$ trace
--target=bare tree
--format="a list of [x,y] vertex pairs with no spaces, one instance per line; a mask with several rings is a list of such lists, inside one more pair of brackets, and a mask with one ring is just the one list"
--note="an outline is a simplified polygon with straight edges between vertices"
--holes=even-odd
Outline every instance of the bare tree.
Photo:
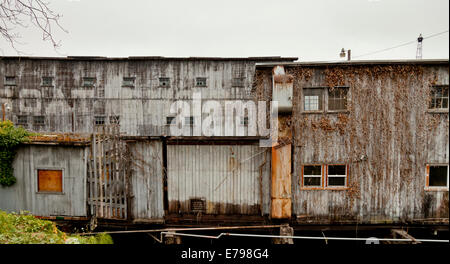
[[66,32],[66,31],[59,23],[60,15],[52,11],[49,7],[49,3],[39,0],[0,0],[0,34],[18,53],[22,53],[15,46],[21,42],[18,41],[21,37],[18,32],[18,28],[26,28],[32,25],[38,28],[42,32],[43,40],[46,41],[50,41],[55,49],[60,46],[60,42],[55,40],[52,30],[56,27]]

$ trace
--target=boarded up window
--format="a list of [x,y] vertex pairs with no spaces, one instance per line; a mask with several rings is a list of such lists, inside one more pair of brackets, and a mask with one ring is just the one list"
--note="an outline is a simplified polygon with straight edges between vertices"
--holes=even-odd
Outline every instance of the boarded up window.
[[323,109],[323,89],[316,88],[312,89],[308,88],[307,89],[303,89],[304,101],[304,110],[307,111],[319,111]]
[[62,170],[38,170],[38,192],[62,192],[63,188],[62,187]]
[[304,166],[303,167],[303,186],[308,187],[322,187],[322,166],[320,165],[306,165]]
[[448,166],[444,165],[429,165],[427,169],[428,171],[428,175],[427,186],[430,187],[448,187]]
[[203,198],[191,198],[190,201],[190,211],[195,213],[196,212],[205,212],[206,210],[206,200]]
[[347,166],[345,165],[327,165],[327,186],[330,187],[346,187],[347,183]]
[[437,86],[431,88],[431,98],[429,108],[432,109],[448,109],[449,95],[448,96],[449,87],[447,86]]
[[330,88],[328,91],[328,110],[334,111],[339,110],[347,110],[347,98],[348,88],[344,87],[333,87],[335,88]]

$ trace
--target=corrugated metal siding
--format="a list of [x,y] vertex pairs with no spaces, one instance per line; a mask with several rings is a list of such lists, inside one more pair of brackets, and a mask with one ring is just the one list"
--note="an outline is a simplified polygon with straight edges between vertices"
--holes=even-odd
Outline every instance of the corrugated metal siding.
[[243,214],[247,215],[268,214],[270,202],[270,153],[265,154],[267,148],[261,148],[257,145],[169,145],[167,149],[168,165],[168,189],[169,213],[190,213],[189,198],[204,198],[206,202],[206,214]]
[[[0,186],[0,209],[10,211],[18,212],[22,210],[30,211],[32,214],[42,216],[86,216],[87,212],[86,205],[86,176],[85,147],[51,146],[41,146],[29,145],[20,147],[17,152],[16,157],[13,164],[14,172],[17,181],[12,187],[6,187]],[[63,169],[63,194],[51,194],[37,193],[37,169],[53,169]]]
[[164,217],[163,198],[163,177],[162,142],[154,140],[156,141],[141,141],[129,143],[130,151],[132,154],[132,170],[131,188],[133,198],[131,212],[133,219],[161,219]]

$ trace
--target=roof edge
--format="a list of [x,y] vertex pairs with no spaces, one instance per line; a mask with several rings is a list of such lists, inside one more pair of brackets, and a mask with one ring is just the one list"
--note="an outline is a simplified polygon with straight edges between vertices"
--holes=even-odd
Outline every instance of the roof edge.
[[406,59],[407,60],[363,60],[341,61],[322,61],[300,62],[292,62],[270,63],[257,63],[256,66],[259,67],[272,67],[277,65],[290,66],[324,66],[333,65],[333,66],[337,65],[341,66],[348,65],[384,65],[407,64],[448,64],[450,59],[414,59],[410,60]]

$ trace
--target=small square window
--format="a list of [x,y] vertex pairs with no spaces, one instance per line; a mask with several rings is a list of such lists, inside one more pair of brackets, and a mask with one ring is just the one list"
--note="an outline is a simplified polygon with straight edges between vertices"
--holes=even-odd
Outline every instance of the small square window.
[[206,79],[206,78],[201,77],[197,77],[196,80],[196,86],[199,87],[205,87],[207,86]]
[[159,83],[160,87],[170,87],[170,78],[164,77],[160,77],[159,79]]
[[26,115],[21,115],[17,116],[17,124],[20,125],[27,125],[28,123],[28,116]]
[[427,187],[448,187],[449,176],[448,171],[448,165],[428,165],[428,174]]
[[97,116],[93,117],[95,118],[94,123],[95,121],[95,125],[104,125],[105,123],[105,116]]
[[95,85],[96,79],[97,78],[91,77],[83,77],[83,87],[93,87]]
[[134,87],[135,85],[135,77],[123,77],[122,86],[125,87]]
[[303,92],[304,102],[303,100],[304,106],[304,111],[321,111],[323,108],[323,89],[317,88],[312,88],[314,89],[309,88],[305,88],[304,90],[303,88]]
[[347,185],[347,166],[345,165],[327,165],[327,186],[330,187],[346,187]]
[[243,77],[239,77],[237,78],[233,78],[232,81],[232,87],[242,87],[246,86],[244,84],[245,78]]
[[344,87],[336,87],[332,88],[328,88],[328,110],[333,111],[343,110],[347,110],[347,98],[348,88]]
[[42,86],[53,86],[53,77],[42,77]]
[[166,119],[166,125],[172,125],[176,124],[171,122],[174,122],[175,118],[174,116],[167,116]]
[[303,186],[306,187],[322,187],[322,166],[320,165],[304,165],[303,168]]
[[429,109],[448,109],[449,97],[448,92],[450,87],[446,86],[436,86],[431,88],[431,95],[430,93],[431,98],[430,102]]
[[36,125],[44,125],[45,123],[45,117],[43,116],[33,116],[33,124]]
[[63,187],[62,170],[43,170],[39,169],[38,172],[38,192],[61,192],[63,191]]
[[8,85],[15,86],[16,84],[16,77],[14,76],[5,76],[5,80],[4,85]]
[[120,124],[120,117],[119,115],[115,115],[113,116],[109,116],[110,125],[111,124]]

